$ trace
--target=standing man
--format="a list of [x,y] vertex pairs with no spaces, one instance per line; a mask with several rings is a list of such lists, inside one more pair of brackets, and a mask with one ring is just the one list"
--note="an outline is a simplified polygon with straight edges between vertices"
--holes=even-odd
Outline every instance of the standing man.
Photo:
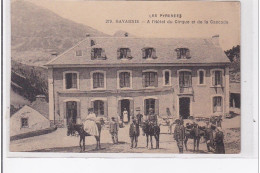
[[134,146],[135,149],[137,146],[139,133],[140,133],[138,124],[137,123],[135,118],[133,118],[132,123],[131,122],[129,130],[129,134],[131,141],[131,150]]
[[137,107],[136,110],[137,113],[136,116],[138,126],[141,126],[142,125],[143,117],[143,116],[140,112],[140,107]]
[[183,144],[185,136],[185,131],[184,127],[182,123],[183,122],[179,120],[181,119],[176,119],[176,124],[174,132],[174,139],[176,140],[179,151],[179,153],[183,153]]
[[118,124],[115,120],[115,117],[113,117],[111,118],[110,127],[110,133],[112,138],[113,144],[118,144],[118,131],[119,127],[118,129]]

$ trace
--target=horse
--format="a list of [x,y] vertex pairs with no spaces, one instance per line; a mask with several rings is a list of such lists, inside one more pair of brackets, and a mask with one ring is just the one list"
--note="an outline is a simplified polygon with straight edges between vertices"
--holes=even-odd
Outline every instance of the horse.
[[151,122],[144,122],[142,125],[142,127],[143,131],[146,136],[147,140],[147,144],[146,146],[148,149],[149,137],[150,137],[151,146],[151,150],[153,147],[152,137],[153,135],[156,141],[156,149],[159,149],[159,141],[160,131],[160,127],[158,125],[150,123]]
[[200,138],[204,136],[205,134],[204,130],[203,130],[196,124],[192,124],[186,127],[185,128],[185,137],[184,142],[186,151],[188,150],[187,147],[187,143],[188,139],[193,139],[194,145],[193,151],[195,151],[196,148],[196,151],[199,151],[199,148]]
[[[68,137],[69,135],[74,133],[75,131],[79,133],[80,139],[79,144],[81,151],[85,151],[85,137],[88,136],[92,136],[84,130],[84,125],[82,124],[71,124],[71,127],[68,127],[68,131],[67,133]],[[103,119],[102,118],[98,121],[96,121],[96,123],[98,130],[98,136],[95,136],[96,140],[96,148],[94,149],[98,150],[101,149],[100,141],[101,135],[101,131],[102,125],[106,124],[105,123]],[[81,143],[83,142],[83,149]]]

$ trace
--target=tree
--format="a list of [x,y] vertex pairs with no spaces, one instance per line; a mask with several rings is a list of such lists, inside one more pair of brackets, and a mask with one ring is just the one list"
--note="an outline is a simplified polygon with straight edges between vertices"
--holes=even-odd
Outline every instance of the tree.
[[224,51],[227,56],[231,62],[230,68],[232,72],[237,73],[235,72],[240,72],[240,45],[237,45],[235,48],[233,45],[232,49],[231,49]]

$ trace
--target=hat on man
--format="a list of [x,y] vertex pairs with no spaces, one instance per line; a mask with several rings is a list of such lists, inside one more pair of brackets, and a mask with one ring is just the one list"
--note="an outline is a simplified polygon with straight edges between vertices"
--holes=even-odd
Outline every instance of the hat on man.
[[176,119],[175,122],[177,124],[179,124],[181,122],[180,119]]
[[149,111],[153,111],[153,108],[149,108]]
[[89,112],[93,112],[94,109],[93,108],[89,108],[88,110]]

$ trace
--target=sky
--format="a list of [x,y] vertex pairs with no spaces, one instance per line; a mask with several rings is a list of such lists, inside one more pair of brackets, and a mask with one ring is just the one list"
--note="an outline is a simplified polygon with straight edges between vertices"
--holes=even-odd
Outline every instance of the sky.
[[[121,30],[128,32],[138,37],[158,37],[162,38],[171,37],[171,38],[178,37],[188,38],[205,37],[211,37],[217,34],[221,37],[219,38],[221,47],[225,50],[229,49],[236,45],[240,44],[240,2],[200,2],[160,1],[75,1],[55,0],[51,1],[45,0],[31,0],[29,1],[37,5],[48,9],[67,19],[86,25],[110,35],[113,35],[116,31]],[[166,22],[169,20],[173,21],[173,24],[148,24],[146,20],[166,20]],[[115,23],[115,20],[123,20],[138,20],[142,23],[136,24]],[[181,14],[182,18],[166,18],[158,17],[161,14]],[[175,20],[188,21],[195,21],[196,24],[175,24]],[[211,20],[216,21],[228,21],[228,24],[210,24]],[[153,14],[157,14],[156,18],[149,18]],[[106,23],[106,20],[113,20],[113,23]],[[204,23],[197,24],[198,19]],[[208,24],[204,24],[205,19],[209,22]]]

